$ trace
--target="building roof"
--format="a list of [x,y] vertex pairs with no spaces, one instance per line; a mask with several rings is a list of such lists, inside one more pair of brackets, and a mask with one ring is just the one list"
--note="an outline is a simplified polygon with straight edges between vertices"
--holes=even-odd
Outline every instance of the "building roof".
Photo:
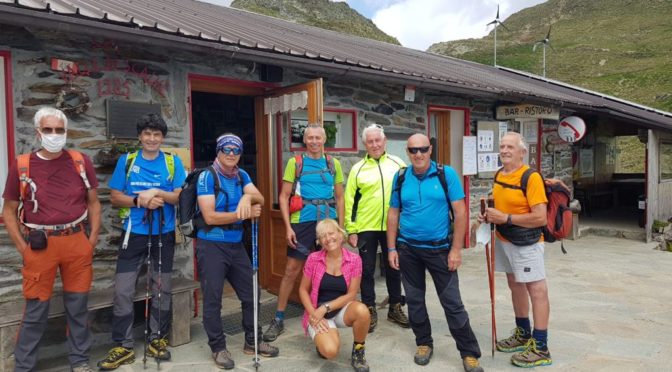
[[310,65],[324,69],[341,70],[355,74],[373,76],[378,79],[386,78],[441,90],[505,100],[545,102],[573,109],[601,112],[652,127],[672,130],[672,114],[534,75],[514,70],[489,66],[377,41],[290,22],[241,10],[190,0],[0,0],[0,21],[16,21],[17,17],[39,17],[46,20],[110,29],[120,32],[134,32],[146,37],[169,37],[180,43],[197,43],[202,47],[217,49],[230,48],[244,57],[247,52],[279,64]]

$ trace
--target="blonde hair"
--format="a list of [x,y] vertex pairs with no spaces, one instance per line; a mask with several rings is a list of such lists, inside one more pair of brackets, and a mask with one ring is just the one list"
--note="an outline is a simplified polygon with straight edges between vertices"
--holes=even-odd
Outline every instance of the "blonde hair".
[[325,236],[332,231],[340,232],[344,240],[348,237],[347,236],[345,230],[340,227],[337,222],[333,219],[328,218],[319,222],[316,227],[316,235],[318,240]]

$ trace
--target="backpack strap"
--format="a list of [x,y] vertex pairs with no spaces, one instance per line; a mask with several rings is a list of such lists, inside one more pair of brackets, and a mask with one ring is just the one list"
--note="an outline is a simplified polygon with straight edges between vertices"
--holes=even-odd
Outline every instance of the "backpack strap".
[[294,156],[295,162],[295,176],[292,188],[291,195],[295,195],[296,191],[297,184],[303,172],[303,154],[297,154]]
[[497,180],[498,176],[503,168],[501,168],[495,172],[494,183],[498,184],[505,188],[513,189],[522,191],[524,196],[526,197],[526,190],[529,179],[531,174],[535,172],[532,168],[528,168],[521,177],[521,185],[514,185],[505,183]]
[[403,184],[405,180],[405,175],[407,168],[408,167],[401,167],[398,172],[396,187],[392,191],[398,193],[399,203],[399,210],[401,213],[403,202],[402,204],[401,195],[401,191]]
[[[34,184],[30,178],[29,165],[31,153],[26,154],[22,154],[17,157],[17,167],[18,175],[20,183],[20,198],[22,201],[26,199],[28,187],[34,185]],[[32,199],[34,201],[34,194]]]
[[87,190],[91,190],[91,186],[87,176],[83,154],[81,152],[74,150],[66,150],[71,157],[74,163],[75,168],[82,179],[84,183]]
[[449,217],[451,224],[454,220],[454,214],[450,198],[449,196],[447,182],[445,178],[445,174],[444,165],[442,164],[437,164],[437,174],[439,178],[440,183],[444,191],[445,197],[448,205],[449,211]]
[[169,176],[168,179],[169,182],[172,183],[174,177],[175,169],[175,159],[173,154],[168,152],[164,152],[164,159]]

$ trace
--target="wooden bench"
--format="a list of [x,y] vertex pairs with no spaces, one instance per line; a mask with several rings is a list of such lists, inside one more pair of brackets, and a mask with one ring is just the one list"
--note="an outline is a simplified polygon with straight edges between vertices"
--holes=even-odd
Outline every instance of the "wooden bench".
[[[194,290],[199,288],[199,283],[193,280],[182,278],[173,278],[171,282],[172,286],[172,320],[169,332],[169,343],[172,347],[188,343],[191,339],[190,328],[193,307],[191,302]],[[0,371],[13,371],[14,367],[13,351],[17,333],[23,316],[24,306],[24,300],[12,302],[0,303],[0,351]],[[89,311],[111,307],[113,303],[114,289],[92,290],[89,295],[88,304]],[[54,318],[66,315],[63,305],[62,293],[54,292],[50,302],[50,306],[48,318]],[[145,283],[141,278],[133,301],[144,300],[146,292]]]

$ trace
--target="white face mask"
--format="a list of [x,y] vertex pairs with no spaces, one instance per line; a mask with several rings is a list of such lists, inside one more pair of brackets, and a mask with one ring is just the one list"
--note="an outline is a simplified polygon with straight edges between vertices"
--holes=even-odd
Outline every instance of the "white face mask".
[[52,153],[56,153],[62,150],[66,143],[67,134],[41,134],[41,146],[47,151]]

